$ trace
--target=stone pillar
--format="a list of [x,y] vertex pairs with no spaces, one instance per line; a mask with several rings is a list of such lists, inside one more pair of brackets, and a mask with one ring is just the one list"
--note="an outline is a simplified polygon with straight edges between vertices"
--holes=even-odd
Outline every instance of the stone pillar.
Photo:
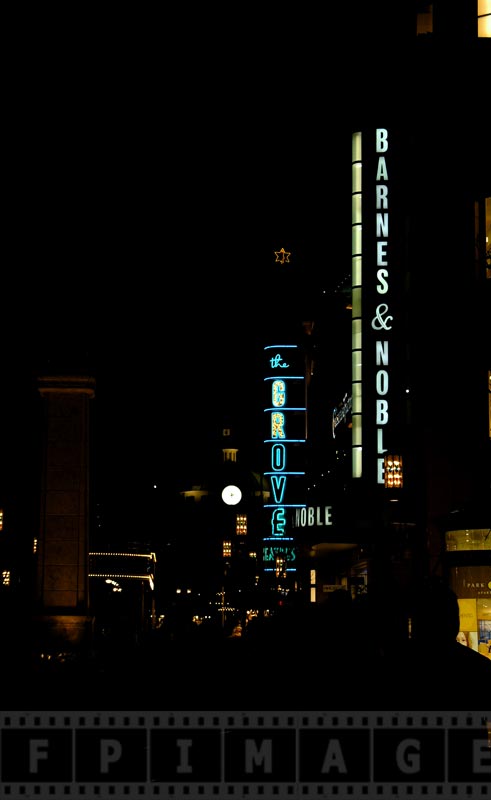
[[78,375],[38,376],[38,388],[43,404],[42,464],[41,469],[41,503],[36,584],[35,647],[42,652],[75,652],[89,644],[93,618],[89,614],[88,572],[89,532],[89,447],[90,440],[89,419],[90,401],[95,395],[95,378]]

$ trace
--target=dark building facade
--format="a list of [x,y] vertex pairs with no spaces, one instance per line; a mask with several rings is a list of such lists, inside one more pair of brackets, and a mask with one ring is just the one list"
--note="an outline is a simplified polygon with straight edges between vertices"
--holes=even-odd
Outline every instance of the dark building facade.
[[[344,182],[337,187],[337,201],[346,211],[346,224],[329,248],[329,221],[326,216],[326,248],[314,265],[279,242],[264,275],[271,302],[266,313],[254,319],[263,367],[255,404],[262,409],[262,515],[256,507],[248,535],[255,566],[249,588],[256,589],[256,605],[266,607],[293,597],[304,603],[322,603],[334,589],[346,589],[353,598],[372,587],[405,589],[433,573],[444,575],[456,589],[463,609],[472,617],[473,648],[487,644],[491,595],[490,286],[491,183],[489,134],[482,109],[490,60],[489,19],[475,2],[451,9],[448,3],[377,5],[382,20],[367,52],[367,42],[354,37],[353,56],[360,69],[353,71],[349,123],[342,121],[341,149],[325,156],[345,163]],[[225,484],[241,487],[244,477],[214,478],[183,493],[195,519],[186,538],[196,551],[206,541],[200,565],[201,579],[217,570],[211,595],[220,593],[223,569],[230,560],[221,548],[234,524],[224,522],[223,513],[250,513],[250,497],[227,509],[220,497]],[[240,539],[230,537],[230,557]]]
[[262,515],[269,488],[257,466],[251,463],[243,454],[234,428],[229,422],[217,431],[215,445],[211,450],[208,462],[199,475],[191,476],[183,484],[175,509],[175,514],[179,524],[162,555],[162,599],[165,612],[172,617],[181,618],[185,615],[199,624],[205,621],[215,623],[229,634],[237,625],[241,626],[265,604],[260,592]]
[[[491,320],[490,271],[491,187],[489,131],[480,112],[490,60],[490,39],[480,35],[490,18],[478,20],[476,4],[468,3],[459,10],[437,3],[416,6],[398,19],[400,52],[395,53],[395,39],[373,43],[386,69],[393,68],[401,80],[396,98],[380,89],[388,79],[369,72],[353,82],[353,105],[360,110],[351,130],[351,269],[331,292],[322,289],[327,277],[320,270],[302,309],[292,300],[302,281],[302,264],[290,269],[289,326],[277,324],[276,344],[298,345],[303,349],[305,394],[304,495],[288,518],[284,536],[297,549],[297,588],[317,603],[335,588],[345,588],[355,595],[371,585],[407,587],[433,573],[444,575],[456,590],[474,649],[488,652],[491,605],[491,446],[490,430]],[[284,352],[278,345],[276,377],[280,381]],[[278,254],[273,269],[287,271]]]

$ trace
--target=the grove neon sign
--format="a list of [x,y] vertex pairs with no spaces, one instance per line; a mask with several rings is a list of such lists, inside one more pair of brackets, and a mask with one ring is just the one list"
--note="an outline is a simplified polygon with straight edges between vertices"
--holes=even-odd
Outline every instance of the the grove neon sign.
[[[295,463],[291,464],[293,448],[298,452],[298,446],[305,443],[304,428],[305,405],[295,404],[295,395],[299,395],[299,386],[303,387],[305,376],[295,367],[298,345],[286,345],[273,345],[265,347],[266,357],[266,372],[265,381],[268,388],[267,397],[270,402],[265,409],[267,424],[267,434],[264,442],[268,449],[267,459],[268,465],[265,475],[269,477],[271,488],[271,502],[265,503],[265,509],[269,509],[269,535],[263,539],[263,559],[265,571],[275,571],[278,575],[288,571],[294,571],[295,551],[292,538],[287,535],[287,521],[285,509],[301,507],[304,503],[296,502],[295,491],[301,476],[305,474],[303,469],[295,469]],[[297,435],[301,424],[302,436]],[[293,404],[289,403],[293,395]]]

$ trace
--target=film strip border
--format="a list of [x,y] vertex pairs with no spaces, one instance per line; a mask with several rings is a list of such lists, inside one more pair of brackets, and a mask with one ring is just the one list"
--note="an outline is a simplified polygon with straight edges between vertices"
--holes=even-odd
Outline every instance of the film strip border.
[[382,712],[274,711],[161,711],[149,712],[101,711],[27,712],[0,712],[0,800],[78,798],[113,798],[193,799],[224,798],[323,798],[348,799],[396,798],[411,800],[418,798],[479,798],[491,800],[491,712],[442,712],[386,711]]

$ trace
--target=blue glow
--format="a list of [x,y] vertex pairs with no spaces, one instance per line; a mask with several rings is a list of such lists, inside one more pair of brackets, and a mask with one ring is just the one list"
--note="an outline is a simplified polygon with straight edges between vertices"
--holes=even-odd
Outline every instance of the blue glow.
[[286,402],[286,388],[285,383],[282,379],[278,379],[273,383],[272,390],[273,398],[273,402],[276,408],[284,407]]
[[[282,504],[282,507],[287,508],[306,508],[308,504]],[[276,508],[279,506],[272,504],[266,504],[265,503],[264,508]]]
[[[285,443],[305,443],[306,439],[283,439],[282,442]],[[267,439],[262,443],[277,443],[277,439]]]
[[[304,407],[282,407],[282,411],[304,411],[307,409]],[[277,411],[277,408],[272,407],[274,408],[265,408],[264,411],[266,412],[270,412]]]
[[274,510],[271,519],[272,535],[283,536],[285,530],[286,522],[284,507],[280,507]]
[[273,545],[266,545],[263,549],[263,561],[266,562],[273,561],[277,562],[280,558],[284,563],[296,561],[297,557],[294,547],[290,546],[286,546],[279,540]]
[[[294,472],[290,472],[286,471],[281,474],[288,475],[305,475],[305,472],[299,472],[301,471]],[[265,472],[264,475],[273,475],[277,473],[271,472]]]
[[277,504],[281,504],[284,496],[286,484],[286,477],[284,474],[280,475],[275,474],[271,478],[271,483],[273,491],[274,499]]
[[[296,571],[296,568],[284,568],[283,567],[282,572],[292,572]],[[274,568],[263,568],[263,571],[266,572],[276,572],[276,569]]]
[[272,437],[284,439],[285,438],[284,427],[285,419],[284,414],[273,409],[274,412],[271,416],[271,433]]
[[289,345],[273,345],[265,346],[263,350],[283,348],[297,349],[299,345],[291,344]]
[[[266,542],[271,541],[278,542],[278,538],[276,537],[264,537],[262,541]],[[284,542],[294,541],[294,537],[281,537],[281,541]]]
[[[262,508],[272,509],[270,520],[270,535],[262,540],[265,546],[263,550],[263,563],[275,559],[283,564],[281,571],[296,572],[296,567],[286,567],[285,561],[291,562],[296,560],[295,536],[285,536],[289,527],[286,515],[286,509],[307,509],[307,503],[285,503],[284,499],[289,495],[287,491],[288,477],[305,476],[305,470],[287,470],[288,445],[305,444],[307,438],[287,438],[287,430],[291,424],[295,433],[298,429],[298,420],[295,415],[306,414],[306,405],[298,406],[287,405],[289,400],[305,402],[300,383],[306,380],[305,373],[282,375],[289,370],[302,369],[302,365],[292,363],[285,351],[289,349],[301,351],[301,346],[297,344],[266,345],[264,351],[273,351],[272,356],[268,354],[268,363],[263,380],[271,382],[270,407],[262,409],[270,415],[269,424],[270,438],[262,440],[264,445],[272,445],[270,457],[270,471],[263,474],[269,478],[273,502],[267,503]],[[264,571],[278,574],[278,563],[275,567],[267,568],[263,567]],[[287,383],[288,379],[298,382],[298,387]],[[288,396],[288,392],[295,392],[295,396]]]
[[276,472],[284,470],[286,463],[286,447],[282,444],[279,443],[273,446],[271,454],[271,463],[272,469]]
[[[284,375],[286,376],[282,376],[282,380],[305,380],[305,376],[300,375],[300,376],[291,375],[293,376]],[[264,381],[272,380],[276,380],[278,376],[268,376],[264,378]]]

